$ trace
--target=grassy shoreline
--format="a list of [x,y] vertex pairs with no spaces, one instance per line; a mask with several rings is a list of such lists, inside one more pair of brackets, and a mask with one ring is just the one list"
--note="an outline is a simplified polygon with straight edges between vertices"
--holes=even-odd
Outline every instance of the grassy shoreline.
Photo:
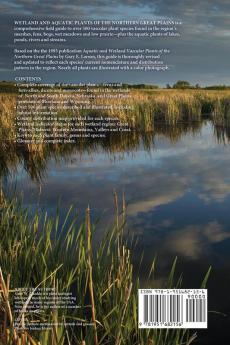
[[[69,211],[64,222],[60,223],[58,211],[55,218],[46,217],[42,219],[37,210],[31,220],[29,213],[17,200],[5,200],[1,193],[0,198],[0,288],[0,322],[1,332],[0,345],[63,345],[67,344],[88,345],[174,345],[191,344],[195,337],[186,330],[145,330],[139,331],[137,317],[137,290],[140,285],[139,279],[134,280],[132,254],[133,248],[128,245],[124,236],[125,203],[123,203],[122,216],[118,211],[117,195],[114,196],[116,213],[114,223],[110,225],[110,230],[102,241],[100,247],[95,248],[93,239],[97,232],[90,219],[90,209],[86,210],[85,221],[79,227],[75,216],[70,219],[73,209]],[[106,151],[120,152],[137,147],[140,139],[138,133],[151,133],[142,139],[147,146],[153,141],[152,131],[164,132],[160,124],[164,123],[171,128],[167,134],[172,141],[179,137],[183,131],[193,127],[189,125],[180,129],[180,123],[195,123],[194,132],[200,130],[202,119],[209,118],[216,126],[229,125],[230,117],[230,91],[184,90],[139,90],[130,92],[132,96],[128,101],[134,110],[127,110],[102,112],[103,116],[116,116],[128,122],[133,131],[129,137],[115,138],[110,137],[102,144]],[[16,130],[15,119],[16,94],[0,94],[0,142],[1,174],[7,175],[9,169],[23,162],[32,178],[39,180],[47,159],[54,154],[56,159],[64,153],[71,153],[73,148],[54,145],[52,149],[45,144],[26,144],[18,145],[15,141]],[[61,291],[73,291],[78,298],[77,303],[81,306],[87,305],[87,310],[82,307],[70,315],[68,310],[52,310],[38,316],[40,319],[52,322],[61,321],[62,325],[43,332],[33,331],[18,331],[14,325],[13,299],[10,290],[23,286],[35,288],[42,282],[43,287],[57,287]],[[174,280],[175,262],[164,288],[177,287],[182,282]],[[69,318],[80,321],[87,319],[91,326],[85,326],[84,321],[81,327],[66,327],[65,324]],[[156,288],[154,277],[155,262],[153,257],[153,263],[149,270],[149,287]],[[79,151],[86,147],[90,149],[90,143],[82,142],[78,146]],[[32,314],[25,317],[35,319]],[[65,115],[60,108],[60,116]],[[94,112],[95,116],[102,114]],[[95,140],[93,148],[97,145]]]
[[[88,114],[107,116],[114,116],[118,117],[122,120],[127,120],[133,129],[153,130],[154,121],[164,120],[167,123],[172,125],[180,121],[192,120],[196,121],[208,116],[211,119],[216,123],[223,123],[224,120],[229,121],[230,117],[230,90],[172,90],[134,90],[130,91],[127,98],[109,100],[105,98],[97,99],[97,93],[86,91],[82,93],[91,99],[91,105],[96,105],[99,101],[102,105],[106,103],[110,105],[112,109],[98,110],[91,110],[90,105],[88,110],[82,110],[78,108],[74,108],[78,101],[78,93],[66,93],[60,90],[56,91],[52,91],[50,95],[39,91],[38,96],[43,97],[44,103],[48,108],[52,106],[55,111],[58,111],[59,116],[84,116]],[[17,94],[0,93],[0,114],[5,116],[4,120],[2,119],[0,124],[3,129],[4,125],[9,129],[13,127],[16,114]],[[39,111],[40,103],[30,105],[29,101],[25,109],[29,112],[31,106],[31,117],[33,117],[33,111]],[[69,100],[69,109],[65,110],[63,98]],[[117,109],[116,105],[128,105],[128,108]],[[21,95],[22,101],[26,97]],[[34,96],[31,91],[30,96]]]
[[[47,162],[51,156],[57,161],[63,157],[67,157],[76,151],[80,156],[85,152],[93,152],[96,150],[102,150],[111,155],[128,151],[134,152],[142,143],[147,150],[154,146],[154,139],[155,135],[161,134],[167,137],[173,144],[182,137],[181,136],[189,132],[196,134],[201,130],[202,124],[208,120],[213,124],[214,134],[218,141],[225,143],[230,141],[230,90],[224,90],[217,91],[211,90],[172,90],[131,90],[131,98],[127,101],[132,104],[134,110],[122,110],[118,112],[102,112],[102,116],[119,116],[122,121],[127,121],[132,130],[130,133],[108,133],[105,138],[91,139],[82,138],[73,143],[61,144],[33,143],[16,143],[15,109],[17,98],[16,94],[9,94],[0,93],[0,177],[8,175],[10,171],[16,171],[18,165],[22,164],[30,177],[34,180],[40,181],[46,169]],[[60,116],[73,116],[70,114],[61,112]],[[51,130],[55,131],[56,123],[53,123]],[[100,117],[101,112],[93,114]]]
[[[200,122],[205,119],[210,119],[215,126],[230,126],[230,90],[224,90],[219,91],[209,90],[176,90],[131,90],[129,99],[113,100],[109,101],[105,99],[101,101],[94,98],[92,93],[92,106],[99,102],[108,103],[113,107],[111,109],[103,110],[86,110],[74,109],[78,97],[77,93],[67,94],[67,101],[70,102],[68,110],[65,110],[62,98],[62,92],[54,93],[55,97],[46,99],[46,95],[44,93],[44,103],[48,110],[52,107],[57,112],[57,116],[46,126],[38,121],[37,116],[33,113],[38,113],[42,103],[36,102],[31,108],[29,104],[25,103],[25,109],[28,118],[27,124],[22,133],[25,138],[29,138],[28,142],[26,141],[18,145],[22,150],[31,151],[43,151],[46,145],[45,138],[56,138],[54,133],[59,133],[60,126],[65,128],[65,138],[71,138],[74,133],[74,128],[88,115],[92,116],[96,119],[98,117],[105,117],[117,118],[122,122],[126,122],[131,130],[137,132],[150,132],[154,131],[156,126],[161,123],[174,127],[181,123],[188,122]],[[12,94],[0,93],[0,149],[2,152],[12,149],[16,150],[16,139],[18,131],[16,118],[17,94]],[[75,139],[76,143],[81,141],[84,146],[87,141],[84,137]],[[117,110],[116,105],[121,105],[121,109]],[[91,130],[97,133],[97,129],[95,130],[92,126]],[[108,133],[107,137],[102,139],[106,139],[111,135]],[[63,117],[67,122],[63,123]],[[58,147],[58,143],[52,145]]]

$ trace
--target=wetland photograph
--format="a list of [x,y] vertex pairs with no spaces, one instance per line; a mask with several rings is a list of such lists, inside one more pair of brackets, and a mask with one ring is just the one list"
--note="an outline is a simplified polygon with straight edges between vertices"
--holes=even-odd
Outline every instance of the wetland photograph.
[[229,345],[230,307],[230,65],[229,26],[230,4],[227,0],[175,1],[164,0],[72,1],[47,1],[5,0],[0,6],[0,306],[0,345]]

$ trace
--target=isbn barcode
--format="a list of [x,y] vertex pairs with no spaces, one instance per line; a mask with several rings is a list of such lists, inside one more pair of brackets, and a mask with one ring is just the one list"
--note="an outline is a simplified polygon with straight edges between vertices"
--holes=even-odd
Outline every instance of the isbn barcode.
[[207,289],[139,289],[139,298],[138,302],[139,316],[139,328],[207,328]]

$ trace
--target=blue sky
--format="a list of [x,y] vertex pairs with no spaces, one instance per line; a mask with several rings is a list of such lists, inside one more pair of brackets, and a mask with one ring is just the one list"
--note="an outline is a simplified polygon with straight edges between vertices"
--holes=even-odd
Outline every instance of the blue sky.
[[[167,46],[171,51],[168,63],[171,67],[170,71],[145,73],[141,72],[125,72],[65,73],[47,73],[43,75],[44,80],[54,82],[58,81],[73,82],[120,82],[143,83],[156,83],[162,85],[182,79],[203,85],[220,84],[230,84],[230,0],[205,0],[201,1],[181,0],[174,1],[168,0],[157,0],[153,1],[147,0],[120,0],[116,1],[98,0],[91,0],[86,2],[82,0],[13,0],[11,1],[2,1],[0,5],[0,18],[2,35],[0,41],[1,50],[0,59],[0,66],[1,80],[13,79],[12,66],[12,27],[13,19],[26,18],[42,18],[46,17],[80,19],[151,19],[162,18],[179,19],[183,21],[182,36],[178,39],[161,40],[155,39],[150,41],[146,39],[114,42],[103,40],[103,45],[111,47],[154,47],[159,48]],[[90,47],[88,42],[72,42],[70,46]],[[101,42],[92,42],[92,46],[98,46]]]

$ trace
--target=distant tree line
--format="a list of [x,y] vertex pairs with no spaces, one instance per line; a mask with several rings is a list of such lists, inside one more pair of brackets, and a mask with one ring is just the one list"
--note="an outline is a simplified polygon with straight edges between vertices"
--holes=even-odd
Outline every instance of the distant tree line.
[[131,84],[123,83],[122,86],[124,88],[139,89],[158,89],[159,87],[158,85],[150,84],[143,84],[145,83],[137,84]]
[[169,85],[171,84],[166,84],[166,88],[169,89],[199,89],[216,90],[226,90],[230,89],[230,86],[224,85],[215,85],[203,87],[201,87],[198,83],[194,85],[190,84],[188,81],[182,80],[178,80],[176,83],[171,86]]
[[4,92],[9,93],[7,92],[11,93],[14,93],[18,91],[18,89],[14,82],[2,81],[0,83],[0,92]]
[[[188,81],[182,80],[178,80],[177,82],[172,85],[168,84],[166,84],[166,89],[195,89],[216,90],[230,90],[230,86],[226,85],[215,85],[203,87],[201,87],[198,83],[194,85],[190,84]],[[122,88],[137,89],[143,90],[144,89],[160,89],[162,88],[157,85],[153,84],[143,84],[145,83],[136,84],[122,83]],[[14,82],[10,81],[0,81],[0,92],[9,92],[14,93],[18,91],[18,89]],[[55,86],[57,88],[72,88],[71,83],[68,87],[66,83],[63,87],[62,83],[56,83]],[[101,87],[104,85],[102,84],[97,84],[97,87]],[[39,88],[39,83],[38,86]]]
[[211,86],[205,87],[205,89],[210,90],[229,90],[230,88],[230,86],[224,85],[215,85]]

